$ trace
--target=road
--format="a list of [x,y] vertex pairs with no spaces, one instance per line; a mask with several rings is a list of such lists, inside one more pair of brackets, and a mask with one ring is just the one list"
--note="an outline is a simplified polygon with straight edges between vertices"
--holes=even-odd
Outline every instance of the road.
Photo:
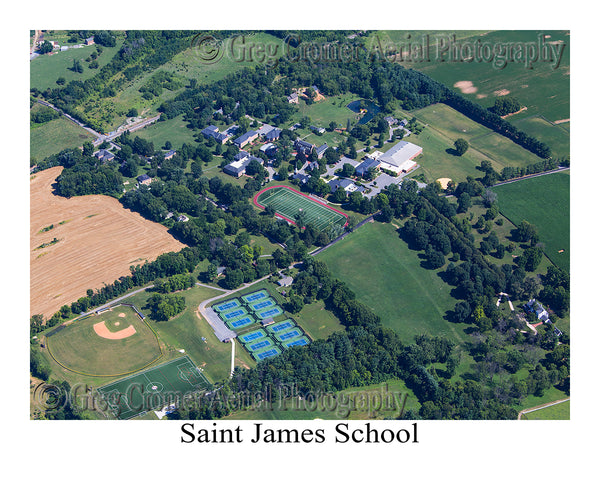
[[[126,131],[133,132],[156,122],[160,118],[160,114],[150,118],[140,120],[129,125],[127,125],[107,134],[102,134],[87,126],[81,122],[52,104],[44,100],[36,99],[37,102],[54,110],[96,137],[93,143],[94,146],[98,146],[105,141],[110,142]],[[111,145],[118,148],[115,144]]]

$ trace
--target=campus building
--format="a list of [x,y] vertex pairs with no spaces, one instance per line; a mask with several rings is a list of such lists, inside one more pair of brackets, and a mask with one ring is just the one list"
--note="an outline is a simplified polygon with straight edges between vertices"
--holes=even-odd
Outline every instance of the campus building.
[[422,153],[423,149],[419,146],[405,141],[400,141],[389,150],[375,158],[379,161],[380,168],[391,171],[397,174],[409,172],[418,165],[412,160]]
[[237,178],[244,174],[247,167],[249,163],[253,160],[255,160],[262,165],[263,161],[261,158],[250,155],[249,152],[241,151],[234,157],[234,161],[224,167],[223,171],[228,174]]

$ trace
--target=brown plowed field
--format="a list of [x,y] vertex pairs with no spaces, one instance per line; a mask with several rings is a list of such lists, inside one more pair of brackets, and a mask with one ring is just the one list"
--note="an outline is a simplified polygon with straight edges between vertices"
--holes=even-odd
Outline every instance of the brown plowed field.
[[[129,266],[154,260],[158,255],[170,251],[178,251],[185,246],[170,235],[165,227],[145,219],[138,214],[125,209],[115,198],[101,195],[90,195],[68,199],[52,194],[52,185],[63,167],[55,167],[32,175],[30,184],[30,314],[42,313],[48,318],[63,305],[68,304],[85,295],[88,288],[98,289],[129,273]],[[44,248],[37,248],[42,244],[52,242],[55,237],[59,241]],[[40,232],[51,225],[55,225],[50,231]]]

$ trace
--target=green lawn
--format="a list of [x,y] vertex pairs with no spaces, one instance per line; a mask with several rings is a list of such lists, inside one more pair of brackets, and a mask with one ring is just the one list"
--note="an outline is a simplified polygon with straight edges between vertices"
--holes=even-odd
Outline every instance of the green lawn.
[[[425,172],[434,180],[441,177],[450,177],[456,182],[464,180],[467,175],[476,176],[479,172],[474,167],[480,165],[482,160],[487,160],[491,162],[494,169],[499,172],[506,166],[525,166],[542,160],[532,153],[508,139],[477,123],[445,104],[435,104],[412,112],[412,115],[427,126],[419,136],[411,135],[407,140],[423,147],[423,154],[417,161],[422,165]],[[463,156],[458,157],[446,150],[453,149],[454,141],[460,137],[464,138],[471,144],[469,149]]]
[[[541,242],[545,245],[544,251],[556,265],[568,271],[570,267],[570,176],[563,173],[555,173],[494,187],[494,191],[498,196],[498,203],[501,213],[517,226],[524,219],[538,227]],[[564,250],[563,254],[558,252]]]
[[[95,46],[86,46],[79,48],[70,48],[66,51],[62,52],[58,52],[51,55],[41,55],[30,62],[30,88],[36,88],[41,91],[51,88],[58,88],[56,81],[59,77],[63,77],[67,83],[73,80],[83,81],[95,75],[100,69],[106,65],[119,50],[123,43],[123,39],[118,38],[115,47],[102,47],[103,52],[96,58],[99,66],[96,70],[88,67],[89,63],[84,60],[92,53],[97,51]],[[73,60],[79,60],[83,68],[83,73],[77,73],[70,70],[73,65]],[[72,46],[72,44],[66,43],[63,45]]]
[[164,146],[166,141],[171,141],[173,149],[179,149],[185,142],[189,145],[196,145],[193,131],[187,127],[187,122],[184,121],[182,116],[172,119],[155,123],[135,132],[132,136],[137,136],[146,140],[153,142],[155,148],[159,148]]
[[[312,419],[335,420],[369,420],[389,418],[397,418],[404,411],[411,410],[418,413],[421,405],[413,393],[402,380],[397,379],[364,387],[351,388],[340,391],[330,396],[324,396],[317,402],[302,401],[296,398],[280,400],[279,392],[273,392],[273,397],[271,403],[248,408],[224,418],[228,420],[308,420]],[[384,401],[382,405],[380,398]]]
[[570,420],[570,401],[567,401],[538,410],[522,415],[521,419],[526,420]]
[[67,148],[74,148],[82,146],[85,141],[92,141],[95,137],[85,130],[64,117],[60,117],[44,124],[36,125],[30,129],[30,157],[40,160],[57,153]]
[[449,323],[444,317],[447,311],[452,310],[456,302],[450,295],[451,287],[442,281],[437,272],[422,268],[418,252],[410,250],[404,241],[399,238],[395,228],[392,224],[369,223],[317,256],[319,260],[325,261],[333,275],[346,283],[357,294],[357,299],[367,305],[380,317],[384,326],[394,329],[404,341],[411,342],[415,335],[424,333],[445,336],[457,343],[461,343],[468,337],[464,331],[466,325]]
[[[153,331],[135,315],[131,308],[122,306],[92,317],[74,322],[56,334],[47,339],[48,346],[56,360],[69,369],[85,374],[100,375],[124,375],[143,367],[160,357],[161,353],[157,339]],[[117,340],[100,337],[94,330],[94,325],[100,322],[105,322],[109,331],[115,331],[133,326],[136,332],[129,337]],[[52,369],[62,369],[55,362]]]

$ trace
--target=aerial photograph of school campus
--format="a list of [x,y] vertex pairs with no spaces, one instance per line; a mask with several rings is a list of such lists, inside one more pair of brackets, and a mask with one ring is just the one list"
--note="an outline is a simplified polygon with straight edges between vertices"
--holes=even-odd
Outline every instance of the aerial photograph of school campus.
[[30,419],[151,420],[393,420],[569,420],[570,412],[570,31],[501,30],[414,31],[339,30],[30,30],[30,108],[30,409]]

